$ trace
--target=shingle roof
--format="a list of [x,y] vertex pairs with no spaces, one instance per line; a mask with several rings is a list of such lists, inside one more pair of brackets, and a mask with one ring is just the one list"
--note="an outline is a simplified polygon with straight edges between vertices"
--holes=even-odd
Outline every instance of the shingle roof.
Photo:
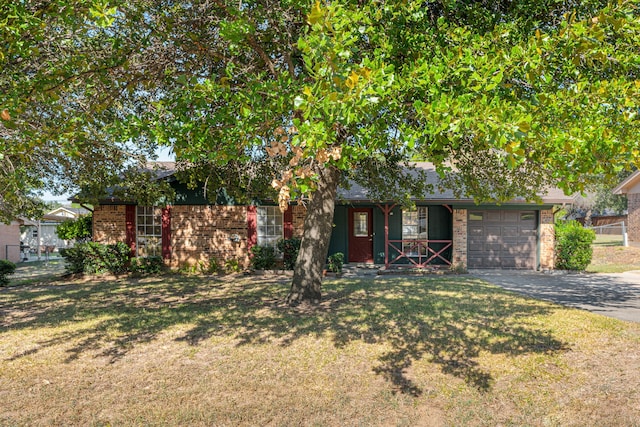
[[[421,198],[415,198],[415,200],[425,200],[434,201],[440,203],[474,203],[473,199],[456,197],[453,190],[447,188],[443,189],[439,189],[440,178],[433,164],[428,162],[418,162],[413,164],[426,173],[426,177],[427,183],[433,188],[432,192],[426,194]],[[338,191],[338,197],[345,201],[361,202],[370,200],[365,188],[356,183],[352,183],[349,189],[340,188]],[[568,204],[573,203],[575,197],[565,195],[563,191],[557,188],[549,188],[539,194],[544,204]],[[157,179],[163,179],[172,175],[176,172],[176,162],[165,161],[167,162],[155,162],[149,163],[147,170],[156,172]],[[518,198],[507,203],[511,204],[532,204],[524,199]]]
[[[435,201],[441,203],[474,203],[473,199],[456,197],[453,190],[448,188],[443,189],[439,188],[440,177],[432,163],[424,162],[418,162],[413,164],[419,169],[426,173],[426,182],[433,188],[432,192],[427,193],[422,197],[418,197],[414,198],[415,201],[422,200]],[[539,194],[544,204],[569,204],[573,202],[574,197],[565,195],[563,191],[557,188],[549,188]],[[352,183],[351,188],[347,190],[340,188],[338,194],[342,200],[358,202],[369,200],[366,189],[358,184]],[[523,198],[519,198],[508,202],[510,204],[531,204]]]

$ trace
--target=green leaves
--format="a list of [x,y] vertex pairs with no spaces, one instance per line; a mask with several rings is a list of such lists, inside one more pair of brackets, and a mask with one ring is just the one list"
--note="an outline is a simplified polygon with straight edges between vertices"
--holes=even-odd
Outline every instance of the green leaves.
[[[96,195],[130,167],[143,164],[158,144],[172,146],[180,161],[196,166],[188,181],[205,180],[227,185],[236,181],[239,196],[259,193],[276,179],[291,197],[308,197],[316,187],[318,167],[337,166],[348,177],[391,188],[390,180],[374,180],[374,175],[395,172],[394,165],[416,157],[435,162],[453,188],[478,200],[504,200],[517,196],[533,197],[542,186],[562,185],[570,192],[585,186],[594,172],[609,177],[615,169],[628,168],[638,161],[638,92],[640,28],[635,0],[606,6],[597,1],[567,2],[500,1],[489,4],[467,1],[446,2],[392,1],[383,4],[351,1],[327,2],[210,2],[190,4],[160,1],[59,0],[47,10],[21,1],[0,5],[7,22],[0,30],[4,43],[0,58],[0,130],[4,188],[25,195],[27,189],[55,181],[57,189],[80,185]],[[8,165],[35,165],[27,171]],[[459,178],[450,176],[454,164]]]

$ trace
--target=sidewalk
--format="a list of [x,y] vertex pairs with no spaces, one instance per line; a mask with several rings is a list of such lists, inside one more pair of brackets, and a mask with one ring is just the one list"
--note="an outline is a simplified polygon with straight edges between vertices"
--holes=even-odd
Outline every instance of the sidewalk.
[[10,281],[33,279],[42,279],[49,278],[53,276],[58,276],[63,274],[65,270],[64,267],[65,263],[62,258],[56,257],[57,258],[52,258],[48,261],[44,260],[39,261],[35,260],[31,260],[18,263],[15,273],[9,277]]

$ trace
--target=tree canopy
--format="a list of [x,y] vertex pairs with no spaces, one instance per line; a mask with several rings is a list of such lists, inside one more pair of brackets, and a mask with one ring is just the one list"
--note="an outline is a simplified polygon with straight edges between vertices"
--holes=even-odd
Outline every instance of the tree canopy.
[[[579,191],[599,177],[612,177],[637,163],[640,21],[636,1],[482,1],[460,0],[416,1],[304,1],[288,0],[150,1],[59,0],[45,3],[23,2],[0,7],[9,24],[1,31],[5,47],[0,56],[4,71],[0,81],[2,172],[0,184],[25,192],[41,187],[52,175],[60,189],[76,185],[90,198],[124,178],[137,179],[135,173],[158,145],[173,147],[177,160],[185,165],[182,180],[225,188],[247,198],[270,191],[283,208],[295,199],[309,202],[298,268],[294,272],[292,299],[318,299],[321,264],[325,261],[337,185],[349,178],[371,189],[372,197],[401,199],[424,190],[421,180],[408,177],[403,166],[415,157],[433,162],[442,176],[442,184],[479,201],[505,201],[515,197],[534,199],[541,188],[557,185],[567,192]],[[143,201],[161,195],[148,185],[125,185],[118,186]]]

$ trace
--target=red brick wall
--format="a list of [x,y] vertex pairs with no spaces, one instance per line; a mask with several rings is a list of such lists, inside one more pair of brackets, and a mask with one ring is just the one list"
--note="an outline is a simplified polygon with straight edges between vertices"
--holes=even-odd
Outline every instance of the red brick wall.
[[[230,259],[237,259],[241,265],[247,267],[249,263],[247,240],[247,206],[209,206],[189,205],[187,206],[171,206],[171,251],[170,266],[193,265],[201,261],[207,262],[214,258],[220,265]],[[236,242],[231,239],[236,236],[240,239]]]
[[[170,253],[166,261],[173,267],[196,264],[202,261],[207,263],[214,258],[220,265],[230,259],[237,259],[243,267],[249,266],[247,206],[227,206],[177,205],[170,208],[170,236],[169,241]],[[126,205],[105,205],[95,207],[93,218],[94,241],[107,244],[127,241]],[[306,210],[305,206],[292,206],[292,222],[293,236],[301,238]],[[239,241],[232,240],[237,234]]]
[[126,205],[101,205],[94,207],[93,218],[93,240],[105,244],[114,244],[120,242],[126,242]]
[[301,239],[303,232],[304,219],[306,215],[306,207],[303,205],[296,205],[292,206],[293,212],[292,216],[293,232],[293,236]]
[[627,195],[628,201],[628,214],[627,221],[628,231],[627,229],[628,236],[628,240],[631,242],[640,243],[640,193],[631,193]]

